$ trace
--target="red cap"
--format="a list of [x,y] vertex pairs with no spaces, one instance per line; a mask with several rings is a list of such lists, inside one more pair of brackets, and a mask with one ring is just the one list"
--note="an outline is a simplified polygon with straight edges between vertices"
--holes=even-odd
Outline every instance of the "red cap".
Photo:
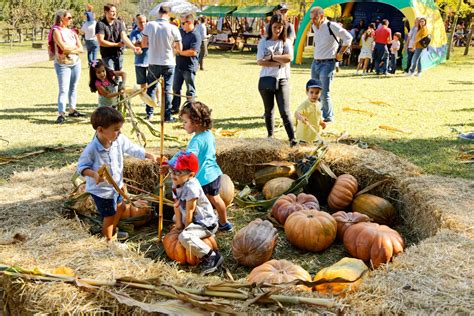
[[170,160],[164,163],[169,165],[171,169],[179,171],[185,171],[185,170],[197,173],[199,168],[199,162],[197,157],[194,153],[190,152],[185,152],[181,151]]

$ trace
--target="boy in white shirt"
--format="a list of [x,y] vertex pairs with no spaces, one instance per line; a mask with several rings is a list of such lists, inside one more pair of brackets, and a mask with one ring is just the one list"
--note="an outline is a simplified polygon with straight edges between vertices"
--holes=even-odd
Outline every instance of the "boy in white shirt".
[[399,39],[401,38],[401,34],[400,32],[396,32],[393,37],[393,40],[391,41],[390,56],[390,73],[395,74],[396,68],[397,68],[397,64],[398,52],[400,48],[400,43]]

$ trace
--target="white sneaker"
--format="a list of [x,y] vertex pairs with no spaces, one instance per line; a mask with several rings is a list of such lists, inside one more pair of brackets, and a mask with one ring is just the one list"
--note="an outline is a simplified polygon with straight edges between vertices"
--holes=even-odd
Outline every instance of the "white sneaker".
[[406,76],[413,76],[413,73],[411,72],[409,72],[404,75]]
[[414,74],[414,76],[419,77],[421,77],[421,72],[417,72],[419,73]]

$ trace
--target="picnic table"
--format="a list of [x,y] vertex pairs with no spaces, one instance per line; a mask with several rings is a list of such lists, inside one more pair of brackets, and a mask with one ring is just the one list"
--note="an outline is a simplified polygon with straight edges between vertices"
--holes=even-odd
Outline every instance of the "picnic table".
[[[241,49],[248,48],[249,50],[256,49],[257,49],[258,43],[258,42],[261,38],[260,34],[243,32],[240,36],[242,39],[243,44],[243,48]],[[250,43],[249,41],[250,39]]]

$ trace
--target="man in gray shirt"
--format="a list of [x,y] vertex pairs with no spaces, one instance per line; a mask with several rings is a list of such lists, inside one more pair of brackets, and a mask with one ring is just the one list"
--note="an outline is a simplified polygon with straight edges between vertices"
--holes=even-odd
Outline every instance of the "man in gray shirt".
[[[149,22],[143,32],[142,47],[148,47],[149,67],[149,71],[147,79],[148,84],[160,77],[164,78],[165,102],[165,122],[176,122],[177,120],[172,117],[172,87],[174,70],[176,63],[175,58],[175,54],[182,51],[181,35],[177,27],[169,22],[169,19],[171,10],[169,6],[162,5],[159,10],[159,18],[155,21]],[[154,100],[158,85],[154,85],[148,88],[147,92]],[[147,107],[147,119],[151,120],[153,116],[153,108]]]

